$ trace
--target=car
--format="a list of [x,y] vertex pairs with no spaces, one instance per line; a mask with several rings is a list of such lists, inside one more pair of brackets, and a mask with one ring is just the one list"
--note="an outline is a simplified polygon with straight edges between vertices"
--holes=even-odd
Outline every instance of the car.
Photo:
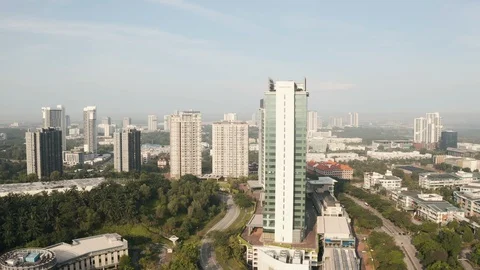
[[367,206],[369,206],[369,204],[367,202],[363,203]]

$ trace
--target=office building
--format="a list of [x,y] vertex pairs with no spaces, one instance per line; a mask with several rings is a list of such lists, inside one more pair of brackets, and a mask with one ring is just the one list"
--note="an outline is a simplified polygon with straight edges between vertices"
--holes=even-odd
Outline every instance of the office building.
[[123,129],[127,129],[131,124],[131,118],[129,117],[124,117],[123,120],[123,126],[122,124]]
[[357,112],[355,112],[351,113],[353,112],[349,113],[349,125],[352,127],[359,127],[359,117]]
[[47,129],[43,128],[33,132],[30,131],[26,132],[26,147],[27,169],[27,174],[36,174],[39,179],[44,178],[48,178],[52,172],[57,171],[63,174],[62,147],[62,134],[61,130],[50,128]]
[[238,120],[237,118],[237,114],[235,113],[228,113],[224,114],[224,121],[234,121]]
[[449,188],[467,185],[479,179],[476,174],[460,171],[459,171],[455,173],[423,173],[419,174],[419,187],[426,189],[435,189],[443,187],[449,187]]
[[306,225],[305,205],[306,197],[306,164],[307,142],[307,101],[308,93],[306,89],[306,82],[298,83],[291,81],[274,81],[270,80],[269,89],[265,94],[264,104],[265,108],[264,139],[265,162],[263,166],[265,173],[265,201],[263,215],[263,232],[264,238],[273,240],[280,243],[298,243],[302,241],[305,235]]
[[63,154],[63,163],[68,166],[72,166],[85,164],[84,163],[85,160],[84,153],[82,152],[68,151],[64,151]]
[[248,137],[248,124],[242,121],[228,120],[218,122],[214,122],[212,126],[212,170],[213,170],[212,174],[227,177],[239,178],[243,176],[248,177],[248,156],[249,152]]
[[170,175],[172,179],[177,179],[186,174],[191,174],[197,176],[202,176],[202,130],[201,113],[197,111],[182,111],[175,114],[171,115],[169,120],[170,124]]
[[441,136],[442,126],[440,114],[437,112],[433,113],[427,113],[426,117],[414,118],[414,143],[421,144],[425,147],[430,148],[439,142]]
[[71,120],[69,115],[66,115],[65,118],[66,128],[70,127],[71,123]]
[[142,160],[141,151],[141,132],[135,129],[122,130],[124,131],[114,133],[114,167],[116,171],[121,172],[140,171],[141,167]]
[[156,131],[158,127],[158,123],[157,116],[155,115],[148,115],[148,130],[151,131]]
[[265,189],[265,171],[264,167],[265,161],[265,151],[264,147],[265,143],[265,135],[264,137],[265,129],[265,122],[264,115],[265,117],[264,99],[260,99],[260,107],[258,110],[257,117],[258,117],[257,121],[258,125],[258,146],[259,150],[258,175],[259,182]]
[[164,128],[163,130],[167,132],[171,131],[170,130],[171,120],[171,115],[166,115],[164,116],[164,120],[163,124]]
[[366,189],[373,189],[377,188],[377,186],[387,190],[396,190],[401,188],[402,179],[398,177],[393,175],[391,171],[387,170],[385,175],[375,172],[365,172],[364,175],[364,181],[363,188]]
[[72,244],[64,243],[60,243],[44,248],[28,248],[13,250],[6,253],[0,256],[0,270],[35,270],[39,269],[46,270],[77,270],[100,269],[117,269],[122,256],[128,256],[128,241],[122,238],[119,234],[114,233],[112,234],[106,234],[98,235],[72,240]]
[[84,151],[87,153],[96,153],[97,149],[97,145],[98,141],[97,136],[96,111],[96,106],[89,106],[84,108],[83,114],[84,128]]
[[457,148],[458,144],[458,136],[457,132],[449,130],[445,131],[441,131],[440,149],[445,150],[446,150],[449,148]]
[[308,123],[307,128],[308,132],[316,132],[318,129],[318,113],[315,111],[308,111],[308,118],[307,116]]
[[65,113],[65,109],[66,108],[61,105],[57,105],[57,107],[56,108],[46,107],[42,107],[43,128],[58,128],[62,133],[62,150],[65,151],[66,149],[66,144],[67,126]]

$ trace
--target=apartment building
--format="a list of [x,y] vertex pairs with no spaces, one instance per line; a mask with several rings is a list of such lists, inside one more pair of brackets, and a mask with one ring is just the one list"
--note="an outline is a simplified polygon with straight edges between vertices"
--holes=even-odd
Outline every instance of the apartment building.
[[35,131],[26,131],[26,148],[27,170],[27,174],[36,174],[39,179],[44,178],[48,178],[52,172],[57,171],[63,174],[62,144],[62,131],[54,128],[43,128]]
[[248,139],[248,125],[245,121],[227,120],[213,123],[212,128],[212,174],[221,176],[238,178],[244,176],[248,176],[248,156],[249,152]]
[[459,171],[455,173],[423,173],[419,175],[419,184],[421,188],[430,189],[436,189],[442,187],[450,187],[467,185],[475,180],[477,180],[477,176],[472,173],[462,172],[464,171]]
[[375,172],[365,172],[364,175],[364,181],[363,188],[366,189],[371,189],[375,188],[376,185],[380,185],[381,188],[388,190],[393,190],[400,189],[401,187],[402,179],[398,177],[393,175],[391,171],[387,170],[385,174],[385,175]]
[[186,174],[192,174],[198,176],[202,176],[202,128],[201,113],[198,111],[183,111],[170,115],[170,175],[172,179],[177,179]]

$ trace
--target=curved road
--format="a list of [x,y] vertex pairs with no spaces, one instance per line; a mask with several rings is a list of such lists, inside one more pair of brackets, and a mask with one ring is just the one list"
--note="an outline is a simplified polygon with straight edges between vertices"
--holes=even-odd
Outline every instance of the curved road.
[[408,269],[417,270],[421,270],[422,266],[418,258],[415,256],[417,251],[415,247],[411,244],[411,237],[408,235],[401,235],[403,232],[403,230],[394,225],[391,221],[385,218],[375,209],[364,204],[366,203],[362,201],[355,197],[345,194],[349,198],[356,202],[360,206],[370,211],[381,219],[383,223],[382,230],[389,235],[393,237],[397,245],[403,250],[405,255],[404,260],[406,264]]
[[214,250],[212,243],[212,240],[207,237],[209,232],[217,230],[222,231],[228,229],[235,221],[240,214],[240,210],[237,205],[233,201],[232,195],[223,195],[222,200],[227,202],[227,211],[226,215],[207,232],[202,240],[202,244],[200,250],[200,262],[202,269],[207,270],[218,270],[222,269],[216,260]]

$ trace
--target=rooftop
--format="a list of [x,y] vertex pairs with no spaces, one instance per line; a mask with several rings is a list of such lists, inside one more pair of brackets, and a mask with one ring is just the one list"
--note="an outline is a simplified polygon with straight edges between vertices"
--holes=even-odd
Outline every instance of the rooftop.
[[262,189],[263,187],[263,186],[259,181],[255,180],[248,180],[247,183],[251,190],[252,189]]
[[318,216],[317,219],[317,234],[324,234],[326,238],[328,235],[337,237],[348,238],[353,237],[348,222],[347,217],[327,216]]
[[322,171],[327,171],[346,170],[353,170],[350,166],[343,164],[331,161],[320,162],[310,161],[306,164],[309,166]]
[[44,192],[42,191],[50,192],[54,190],[59,190],[59,191],[70,188],[75,186],[80,190],[84,189],[88,187],[92,187],[100,185],[106,179],[102,177],[100,178],[94,178],[80,179],[66,180],[47,182],[18,183],[14,184],[6,184],[0,185],[0,196],[6,196],[11,193],[17,194],[20,193],[25,193],[34,194]]
[[308,183],[312,185],[334,185],[337,181],[330,177],[318,177],[318,179],[316,180],[308,180]]
[[358,269],[358,265],[356,261],[356,257],[355,250],[353,249],[326,248],[325,248],[323,257],[325,258],[324,266],[323,270],[349,270]]
[[71,244],[64,243],[60,243],[46,248],[46,249],[54,252],[57,257],[58,264],[60,264],[84,255],[110,249],[121,248],[128,248],[128,244],[117,232],[112,234],[106,234],[83,238],[78,239],[74,239]]

